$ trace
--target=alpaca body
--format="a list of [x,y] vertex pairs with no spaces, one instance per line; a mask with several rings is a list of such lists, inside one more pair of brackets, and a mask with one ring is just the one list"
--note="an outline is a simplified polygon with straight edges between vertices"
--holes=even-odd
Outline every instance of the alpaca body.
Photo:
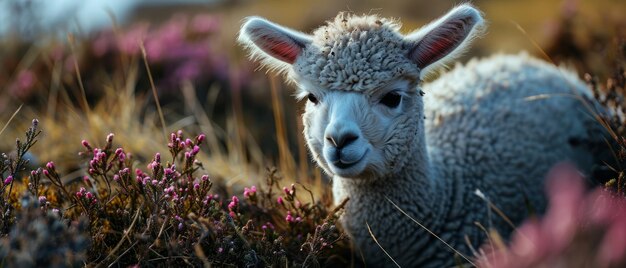
[[[584,85],[575,75],[524,55],[502,56],[472,61],[465,66],[458,66],[431,83],[421,85],[423,76],[451,61],[464,50],[472,39],[481,34],[484,24],[480,11],[464,3],[438,20],[408,35],[399,34],[399,22],[372,15],[360,16],[341,14],[309,35],[289,29],[260,18],[249,18],[242,27],[239,40],[255,57],[271,69],[287,74],[287,80],[297,85],[299,99],[308,99],[303,116],[304,136],[312,156],[321,168],[333,178],[333,192],[336,204],[350,197],[341,221],[367,263],[376,267],[393,265],[393,261],[408,267],[447,267],[456,263],[451,249],[429,232],[433,232],[464,256],[473,256],[466,240],[474,247],[480,246],[486,238],[483,228],[494,228],[506,237],[513,228],[490,208],[487,200],[504,212],[514,226],[529,215],[529,207],[540,212],[544,209],[543,180],[548,168],[560,161],[573,161],[584,171],[589,171],[593,162],[588,144],[594,144],[594,138],[601,140],[599,127],[584,100],[589,95]],[[476,189],[485,195],[482,199]]]
[[475,222],[486,228],[493,228],[506,237],[512,230],[511,225],[487,207],[488,203],[475,192],[479,189],[489,201],[500,209],[516,225],[529,216],[529,211],[542,212],[545,205],[543,178],[552,166],[561,161],[571,161],[584,171],[590,171],[594,159],[583,141],[601,140],[601,127],[581,99],[590,97],[588,89],[574,74],[523,55],[501,55],[481,60],[474,60],[465,66],[460,66],[423,87],[426,93],[424,103],[426,149],[412,148],[407,157],[417,165],[373,184],[364,184],[341,178],[334,178],[333,188],[336,203],[350,196],[346,213],[342,223],[364,251],[368,263],[383,266],[393,265],[371,238],[366,222],[380,244],[401,266],[434,267],[454,266],[454,252],[443,243],[399,211],[388,199],[392,201],[412,217],[464,255],[470,257],[472,253],[466,242],[466,235],[474,248],[478,248],[486,239],[486,235]]

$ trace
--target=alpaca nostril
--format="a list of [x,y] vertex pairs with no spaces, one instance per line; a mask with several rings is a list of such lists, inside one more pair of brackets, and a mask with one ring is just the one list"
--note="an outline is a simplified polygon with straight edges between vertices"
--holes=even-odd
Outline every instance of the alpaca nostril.
[[350,144],[356,140],[358,139],[358,135],[354,134],[355,133],[348,132],[338,137],[334,137],[331,135],[327,136],[326,139],[329,142],[335,147],[338,149],[340,149]]
[[335,141],[332,137],[333,136],[328,136],[327,135],[326,140],[331,143],[334,147],[337,147],[337,143]]
[[342,147],[348,145],[353,142],[357,140],[358,138],[358,136],[356,134],[352,133],[346,133],[343,137],[342,144],[339,146]]

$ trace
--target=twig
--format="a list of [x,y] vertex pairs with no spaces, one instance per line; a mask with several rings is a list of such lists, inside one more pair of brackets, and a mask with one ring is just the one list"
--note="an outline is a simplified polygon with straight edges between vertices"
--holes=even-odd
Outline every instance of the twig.
[[24,104],[21,104],[5,124],[3,128],[0,131],[0,135],[2,134],[10,123],[18,113],[21,109],[23,105]]
[[119,259],[135,246],[139,241],[135,241],[132,245],[121,254],[110,264],[109,265],[108,267],[112,267],[113,265],[114,264],[119,261]]
[[381,249],[394,263],[397,267],[401,267],[393,258],[380,244],[377,240],[375,236],[371,230],[371,229],[368,223],[366,221],[366,225],[368,229],[369,234],[370,234],[374,241]]
[[425,230],[434,237],[438,239],[440,241],[457,254],[459,255],[469,263],[474,266],[476,266],[473,262],[469,260],[466,256],[458,251],[441,238],[431,231],[426,227],[409,215],[391,200],[387,197],[385,197],[387,200],[389,202],[398,210],[414,222],[419,226]]
[[155,102],[159,116],[165,141],[169,140],[168,139],[166,128],[166,126],[163,114],[157,93],[156,87],[153,79],[149,65],[147,60],[147,56],[145,48],[143,42],[140,42],[140,47],[144,63],[148,76]]
[[86,95],[86,93],[82,80],[78,63],[78,61],[74,46],[74,42],[75,40],[73,35],[72,34],[68,34],[67,38],[68,38],[70,49],[74,57],[73,58],[73,63],[76,74],[79,87],[81,91],[81,97],[83,108],[86,114],[88,115],[90,114],[90,110]]
[[136,213],[131,224],[124,234],[123,236],[115,247],[109,253],[96,267],[101,267],[105,261],[111,257],[116,251],[120,249],[120,248],[124,242],[124,241],[128,236],[128,235],[133,229],[142,209],[143,209],[143,204],[142,204]]

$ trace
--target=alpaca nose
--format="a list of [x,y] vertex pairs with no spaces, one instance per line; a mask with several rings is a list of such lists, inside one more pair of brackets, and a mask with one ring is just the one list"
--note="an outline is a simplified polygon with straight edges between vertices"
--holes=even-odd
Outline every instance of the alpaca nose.
[[338,149],[340,149],[348,145],[358,139],[358,135],[356,133],[350,132],[344,132],[346,133],[341,133],[334,135],[330,134],[326,136],[326,140],[332,144],[332,145]]

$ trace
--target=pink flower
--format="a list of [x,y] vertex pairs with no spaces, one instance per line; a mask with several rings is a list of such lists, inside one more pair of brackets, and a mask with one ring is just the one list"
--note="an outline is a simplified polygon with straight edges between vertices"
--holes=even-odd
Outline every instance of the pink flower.
[[82,140],[81,143],[84,147],[90,151],[92,151],[92,147],[90,145],[88,141],[84,140]]
[[251,186],[251,188],[249,188],[245,187],[244,190],[244,194],[243,192],[244,197],[249,198],[253,198],[256,194],[257,191],[255,186]]
[[47,163],[46,166],[47,169],[54,170],[55,168],[55,166],[53,162],[51,161]]
[[548,173],[547,188],[549,205],[545,214],[542,218],[529,220],[519,227],[513,234],[508,248],[493,249],[487,244],[482,248],[486,253],[479,257],[477,263],[478,267],[507,267],[515,268],[538,267],[568,267],[579,266],[581,260],[596,267],[618,267],[626,263],[626,204],[626,199],[617,196],[603,189],[598,189],[590,193],[585,193],[584,181],[581,175],[571,164],[559,164]]
[[199,145],[206,139],[206,135],[202,134],[200,134],[197,138],[197,145]]
[[119,51],[128,55],[134,55],[139,54],[140,48],[139,44],[141,43],[147,34],[148,26],[147,24],[137,24],[124,34],[117,39],[117,44]]
[[228,206],[229,211],[233,212],[238,207],[239,203],[239,198],[238,200],[237,196],[232,196],[232,199]]
[[15,81],[10,87],[11,93],[18,97],[23,98],[30,96],[31,90],[35,85],[37,81],[37,77],[36,77],[35,73],[29,70],[23,70],[19,72]]
[[286,223],[291,223],[295,220],[294,219],[292,216],[290,211],[289,210],[285,218],[285,220],[288,222]]
[[13,180],[13,176],[11,175],[9,175],[4,181],[4,185],[6,185],[10,184]]
[[219,19],[211,15],[206,14],[202,14],[194,17],[191,22],[190,25],[191,30],[199,34],[208,34],[213,32],[219,29],[220,25],[219,23]]
[[111,133],[107,135],[106,140],[107,143],[111,143],[113,141],[114,135],[115,134]]

